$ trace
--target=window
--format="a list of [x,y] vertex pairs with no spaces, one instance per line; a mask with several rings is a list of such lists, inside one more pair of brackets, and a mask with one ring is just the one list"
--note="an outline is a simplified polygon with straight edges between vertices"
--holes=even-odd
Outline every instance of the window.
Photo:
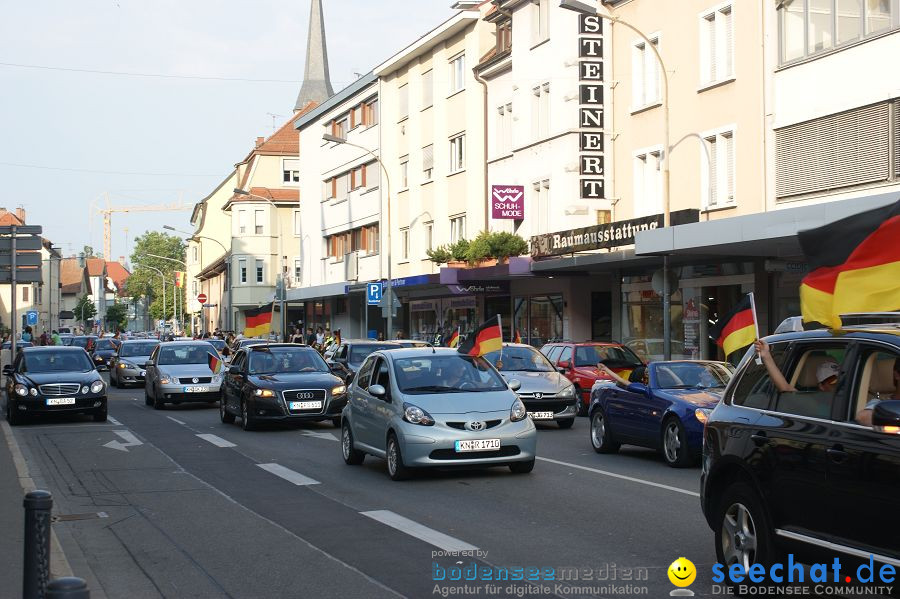
[[532,0],[532,43],[536,44],[549,39],[549,0]]
[[368,127],[378,124],[378,99],[372,99],[364,104],[363,109],[363,124]]
[[596,224],[601,225],[609,224],[611,222],[611,210],[596,210]]
[[[632,52],[632,72],[633,76],[632,89],[632,108],[637,109],[655,104],[660,102],[660,83],[659,62],[653,49],[648,47],[645,41],[642,40],[634,44]],[[658,37],[650,37],[652,44],[658,49]]]
[[634,158],[634,187],[633,191],[636,217],[662,213],[662,199],[661,160],[661,150],[649,150],[637,154]]
[[463,53],[453,58],[449,61],[450,81],[450,93],[451,95],[465,88],[465,78],[466,74],[465,67],[465,54]]
[[264,261],[257,259],[255,263],[256,267],[256,283],[263,283],[264,279]]
[[336,196],[335,196],[337,200],[342,200],[346,199],[349,191],[350,176],[348,172],[336,177]]
[[353,107],[350,111],[350,128],[353,129],[363,124],[362,112],[363,110],[363,105],[358,105]]
[[264,220],[265,210],[255,210],[254,214],[255,234],[260,235],[264,233]]
[[399,114],[399,120],[403,120],[409,117],[409,89],[407,84],[401,85],[398,90]]
[[465,134],[460,134],[450,139],[450,174],[459,172],[465,169]]
[[549,230],[549,217],[551,209],[550,194],[550,179],[543,179],[532,182],[532,187],[534,192],[533,199],[534,205],[532,209],[533,214],[537,215],[537,230],[544,231]]
[[835,362],[839,365],[843,362],[846,354],[846,346],[819,343],[795,350],[796,359],[790,376],[786,377],[797,391],[791,392],[782,392],[777,395],[776,411],[784,413],[815,418],[830,419],[835,392],[822,387],[818,377],[818,371],[822,364]]
[[351,187],[351,191],[366,186],[366,165],[361,165],[353,169],[350,173]]
[[192,293],[195,297],[198,293],[198,283],[195,279],[195,281],[192,281]]
[[247,283],[247,265],[246,260],[239,260],[239,264],[240,282],[243,284]]
[[433,222],[428,222],[424,224],[424,247],[426,252],[433,249]]
[[538,139],[546,138],[549,134],[550,108],[550,84],[548,82],[537,86],[532,89],[532,132],[533,138]]
[[786,0],[779,5],[780,62],[784,63],[799,59],[897,27],[898,0]]
[[195,264],[198,260],[198,247],[193,245],[192,250],[192,260]]
[[709,84],[730,79],[734,74],[733,56],[734,58],[732,6],[728,5],[703,16],[701,20],[701,83]]
[[702,178],[704,189],[705,206],[710,208],[723,205],[729,205],[735,203],[734,143],[733,132],[728,131],[704,137],[703,155],[701,159],[703,164],[707,165],[705,176]]
[[341,138],[346,138],[348,130],[348,116],[344,114],[340,119],[333,122],[332,131],[332,135]]
[[423,173],[425,182],[431,181],[433,176],[434,154],[433,149],[433,145],[428,145],[423,148]]
[[512,103],[507,103],[497,107],[497,120],[496,118],[497,129],[495,137],[495,151],[498,156],[506,155],[512,152],[512,136],[513,132],[512,107]]
[[[775,389],[764,365],[755,363],[755,361],[749,360],[743,372],[735,376],[740,376],[740,380],[734,388],[731,404],[760,409],[767,409],[772,395]],[[785,355],[786,344],[771,344],[770,349],[773,359],[778,367],[782,369]]]
[[302,232],[301,214],[301,210],[293,210],[293,234],[296,236],[300,236]]
[[461,239],[466,239],[466,215],[460,215],[450,218],[450,235],[451,243],[455,243]]
[[378,225],[374,224],[361,227],[348,231],[325,237],[326,249],[328,257],[337,260],[342,260],[345,254],[358,251],[370,255],[378,253]]
[[22,289],[22,301],[24,302],[28,302],[29,300],[29,287],[27,286],[23,286]]
[[247,223],[248,215],[246,210],[238,210],[238,230],[241,235],[247,233]]
[[377,224],[362,227],[362,243],[361,250],[370,255],[378,254],[379,248],[379,228]]
[[334,177],[329,179],[324,182],[325,190],[325,199],[332,199],[336,197],[337,189],[337,181]]
[[293,275],[295,283],[299,283],[302,278],[302,263],[301,259],[294,259],[294,271]]
[[502,23],[498,23],[496,30],[496,48],[498,53],[505,52],[511,50],[512,40],[512,20],[508,20]]
[[43,302],[43,289],[41,286],[37,286],[35,292],[35,303],[38,304],[42,304]]
[[363,186],[367,189],[373,189],[379,187],[381,174],[382,173],[381,166],[376,162],[372,162],[364,166],[364,177]]
[[422,108],[424,109],[433,106],[433,70],[430,69],[423,73],[421,82],[422,88]]
[[409,160],[408,155],[400,158],[401,185],[401,189],[408,189],[408,166]]
[[400,260],[404,261],[408,261],[409,257],[409,228],[404,228],[400,230],[401,236]]
[[299,159],[283,159],[283,183],[299,183]]

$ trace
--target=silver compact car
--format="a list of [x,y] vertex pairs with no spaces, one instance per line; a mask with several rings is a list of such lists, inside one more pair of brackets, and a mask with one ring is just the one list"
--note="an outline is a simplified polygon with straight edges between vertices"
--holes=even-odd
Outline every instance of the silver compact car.
[[110,381],[110,386],[123,388],[127,385],[143,385],[145,381],[145,365],[154,350],[160,343],[156,340],[143,340],[135,339],[123,341],[118,347],[117,351],[109,361]]
[[465,356],[452,349],[412,348],[376,351],[366,359],[350,386],[348,405],[343,409],[342,430],[342,451],[345,462],[351,466],[362,463],[366,454],[386,459],[389,476],[394,480],[406,479],[417,467],[508,466],[513,473],[530,473],[535,465],[537,433],[524,405],[514,391],[520,387],[517,380],[506,381],[485,358]]
[[145,403],[161,410],[166,403],[206,402],[213,403],[219,400],[223,373],[214,373],[211,368],[215,359],[224,365],[224,361],[213,346],[203,341],[175,341],[161,343],[156,347],[145,367]]
[[485,358],[508,380],[518,380],[521,386],[516,393],[524,403],[529,415],[535,422],[556,422],[560,428],[568,429],[574,424],[577,413],[577,399],[574,386],[568,379],[557,371],[544,355],[530,345],[509,343],[503,345],[502,351],[497,351],[486,354]]

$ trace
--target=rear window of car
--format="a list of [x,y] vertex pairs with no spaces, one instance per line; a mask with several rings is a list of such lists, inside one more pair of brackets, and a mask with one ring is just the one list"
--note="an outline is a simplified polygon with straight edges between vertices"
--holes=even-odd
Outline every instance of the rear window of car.
[[399,349],[399,346],[392,344],[366,344],[364,345],[355,345],[351,347],[349,354],[349,362],[356,364],[361,362],[372,353],[379,350]]
[[158,342],[148,342],[144,343],[127,343],[122,346],[120,350],[120,357],[149,356],[158,344]]
[[114,341],[110,339],[102,339],[97,341],[96,348],[98,350],[114,350],[117,348],[118,344]]

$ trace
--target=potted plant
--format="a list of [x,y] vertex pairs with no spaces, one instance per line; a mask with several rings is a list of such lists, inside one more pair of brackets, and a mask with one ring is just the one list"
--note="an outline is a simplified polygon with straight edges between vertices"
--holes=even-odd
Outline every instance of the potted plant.
[[483,231],[470,243],[466,256],[466,260],[470,265],[487,266],[492,266],[498,263],[507,263],[510,256],[519,256],[528,252],[527,242],[521,237],[515,234],[506,232],[493,232]]

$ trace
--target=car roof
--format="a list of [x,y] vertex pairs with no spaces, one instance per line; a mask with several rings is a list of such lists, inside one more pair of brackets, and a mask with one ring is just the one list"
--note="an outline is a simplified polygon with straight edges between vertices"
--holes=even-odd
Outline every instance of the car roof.
[[801,340],[818,339],[836,339],[877,340],[896,345],[900,343],[900,329],[889,325],[884,325],[878,328],[866,327],[850,327],[842,329],[820,329],[804,331],[789,332],[765,337],[766,342],[772,343]]
[[522,343],[504,342],[502,347],[524,348],[537,349],[533,346],[528,344]]
[[247,349],[251,351],[267,351],[271,349],[286,349],[284,348],[300,349],[304,351],[309,351],[314,352],[315,350],[308,345],[285,343],[263,343],[249,346]]
[[122,344],[133,344],[138,343],[145,344],[149,342],[160,342],[156,339],[142,339],[136,338],[138,339],[128,339],[122,340]]
[[622,347],[624,344],[617,342],[593,341],[584,341],[580,342],[570,341],[548,341],[543,345],[561,345],[584,346],[594,346],[617,347]]
[[184,346],[193,345],[199,346],[206,345],[210,345],[198,340],[196,341],[191,340],[189,341],[173,341],[161,342],[158,344],[162,347]]
[[454,348],[415,347],[417,348],[407,348],[384,350],[380,350],[374,353],[389,357],[393,360],[406,358],[425,357],[435,355],[463,355]]
[[30,353],[36,352],[38,353],[42,352],[57,351],[73,352],[84,351],[84,348],[77,346],[62,346],[58,345],[56,346],[34,346],[22,347],[22,351],[27,351]]
[[348,340],[342,340],[341,344],[366,345],[371,345],[375,344],[382,345],[395,345],[399,347],[403,347],[393,341],[381,341],[369,339],[350,339]]

